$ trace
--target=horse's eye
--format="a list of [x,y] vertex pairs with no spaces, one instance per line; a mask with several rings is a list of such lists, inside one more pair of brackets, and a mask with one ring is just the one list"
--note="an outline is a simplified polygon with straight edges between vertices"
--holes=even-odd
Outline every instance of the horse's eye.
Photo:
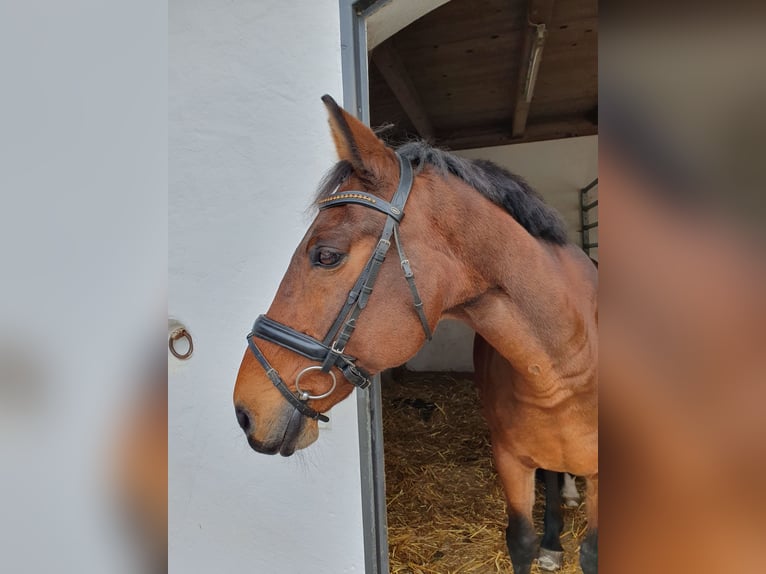
[[328,268],[337,267],[343,259],[343,254],[331,248],[325,247],[321,247],[312,251],[312,263],[317,266]]

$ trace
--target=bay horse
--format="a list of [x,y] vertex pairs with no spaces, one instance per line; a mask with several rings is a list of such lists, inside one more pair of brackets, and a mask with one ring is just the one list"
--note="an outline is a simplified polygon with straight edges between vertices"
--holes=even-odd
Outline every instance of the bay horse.
[[[528,574],[539,543],[532,520],[536,468],[585,476],[588,487],[586,501],[589,530],[582,543],[580,561],[585,574],[597,573],[597,272],[585,254],[568,240],[561,219],[522,179],[487,161],[464,159],[421,142],[411,142],[393,150],[365,125],[339,107],[330,96],[323,96],[339,161],[324,178],[315,200],[318,213],[295,252],[269,310],[255,321],[234,387],[235,417],[256,452],[288,456],[318,439],[318,420],[328,420],[324,412],[350,395],[354,387],[367,388],[374,374],[405,363],[418,352],[443,317],[462,320],[476,331],[474,354],[477,387],[490,431],[494,461],[505,492],[508,514],[506,539],[515,574]],[[560,524],[548,525],[542,548],[559,553]]]

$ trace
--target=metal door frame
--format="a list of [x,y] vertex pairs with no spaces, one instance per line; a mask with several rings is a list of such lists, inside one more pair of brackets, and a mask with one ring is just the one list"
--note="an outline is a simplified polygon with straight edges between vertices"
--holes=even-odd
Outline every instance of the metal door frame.
[[[362,510],[366,574],[389,574],[384,461],[380,376],[376,375],[372,385],[366,390],[356,389],[358,419]],[[343,93],[343,107],[369,126],[369,87],[366,22],[368,16],[393,0],[339,0],[341,41]]]

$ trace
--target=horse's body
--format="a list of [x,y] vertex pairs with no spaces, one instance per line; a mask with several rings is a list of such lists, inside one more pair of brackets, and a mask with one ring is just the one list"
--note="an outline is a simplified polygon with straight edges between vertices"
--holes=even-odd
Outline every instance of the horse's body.
[[[520,179],[488,162],[465,160],[421,143],[408,144],[393,152],[368,129],[326,97],[332,131],[341,161],[328,176],[317,199],[320,206],[337,203],[321,211],[297,249],[265,321],[251,333],[251,351],[244,356],[234,394],[238,420],[255,451],[287,455],[317,440],[317,417],[348,395],[364,376],[343,372],[350,360],[366,374],[403,364],[416,353],[439,320],[448,316],[464,321],[478,333],[475,349],[477,384],[491,433],[496,466],[504,486],[509,509],[508,546],[516,574],[527,574],[538,545],[531,520],[535,467],[584,475],[589,484],[588,511],[591,529],[580,552],[585,574],[596,572],[597,480],[596,270],[579,248],[569,243],[559,217]],[[400,225],[397,218],[394,240],[406,248],[408,259],[400,249],[401,263],[390,256],[380,265],[374,294],[364,299],[363,313],[353,317],[353,336],[335,353],[335,343],[320,342],[354,297],[359,277],[363,278],[393,218],[375,202],[396,204],[405,176],[402,161],[417,168]],[[296,352],[295,333],[308,335],[301,344],[313,352]],[[286,393],[294,392],[300,376],[299,403]],[[417,289],[407,271],[412,265]]]
[[[588,483],[588,517],[591,530],[597,527],[598,433],[597,399],[596,276],[595,269],[585,255],[572,246],[551,248],[554,252],[532,267],[538,272],[522,281],[535,283],[547,275],[553,277],[553,290],[562,299],[550,298],[547,307],[508,304],[505,294],[515,287],[501,288],[496,300],[485,301],[487,315],[495,315],[492,320],[502,319],[502,313],[508,312],[507,322],[518,326],[504,335],[494,332],[493,344],[503,348],[504,355],[477,333],[474,346],[475,377],[484,413],[489,425],[494,459],[505,491],[509,509],[508,543],[516,573],[527,572],[534,554],[535,535],[532,520],[535,469],[539,468],[582,475]],[[595,569],[595,536],[584,546],[581,557],[585,571]],[[561,551],[557,536],[553,539],[547,527],[542,549],[557,552]],[[474,326],[480,334],[483,320],[475,318]],[[519,282],[518,277],[508,275],[509,284]]]

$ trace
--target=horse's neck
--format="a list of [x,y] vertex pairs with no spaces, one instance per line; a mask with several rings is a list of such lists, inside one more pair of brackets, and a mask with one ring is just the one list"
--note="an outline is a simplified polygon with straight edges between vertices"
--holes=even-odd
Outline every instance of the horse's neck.
[[576,368],[571,359],[574,352],[588,354],[593,348],[591,339],[595,312],[594,285],[588,271],[579,260],[580,253],[573,246],[557,246],[534,238],[508,215],[481,198],[476,198],[479,205],[471,208],[483,221],[483,234],[476,235],[474,226],[471,237],[463,236],[461,249],[464,264],[469,266],[469,272],[483,278],[479,293],[463,293],[455,296],[459,303],[446,311],[445,315],[465,321],[521,373],[529,372],[565,376],[569,368]]

